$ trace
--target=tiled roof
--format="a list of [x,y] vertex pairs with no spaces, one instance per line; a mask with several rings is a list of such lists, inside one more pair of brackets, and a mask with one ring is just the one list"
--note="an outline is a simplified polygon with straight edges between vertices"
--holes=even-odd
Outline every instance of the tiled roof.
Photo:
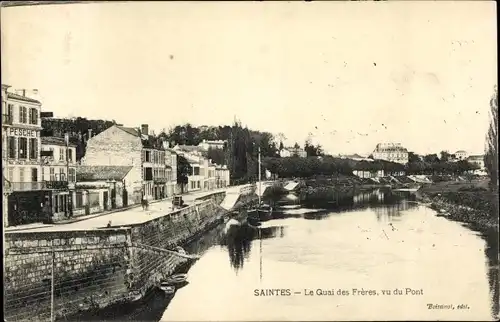
[[[66,146],[66,143],[64,138],[58,137],[52,137],[54,136],[47,137],[43,137],[42,135],[41,140],[41,144],[44,145],[49,145]],[[69,143],[69,146],[74,147],[76,147],[76,145],[72,143]]]
[[93,181],[112,180],[119,181],[123,180],[133,167],[131,166],[80,166],[76,168],[77,181]]
[[39,101],[25,96],[20,95],[13,93],[7,93],[7,98],[19,100],[32,103],[41,104]]

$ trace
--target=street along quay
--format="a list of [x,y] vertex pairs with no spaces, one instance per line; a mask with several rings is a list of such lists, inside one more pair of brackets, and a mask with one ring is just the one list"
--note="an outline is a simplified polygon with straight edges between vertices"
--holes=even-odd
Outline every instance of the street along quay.
[[255,184],[230,187],[208,193],[193,194],[182,196],[188,206],[173,211],[170,199],[151,204],[148,210],[137,208],[103,215],[71,223],[23,228],[18,226],[16,230],[7,230],[5,234],[5,302],[4,313],[7,321],[20,320],[53,320],[62,319],[79,312],[137,301],[146,295],[161,279],[193,261],[191,257],[172,251],[176,247],[196,238],[216,225],[240,200],[250,200],[255,197]]

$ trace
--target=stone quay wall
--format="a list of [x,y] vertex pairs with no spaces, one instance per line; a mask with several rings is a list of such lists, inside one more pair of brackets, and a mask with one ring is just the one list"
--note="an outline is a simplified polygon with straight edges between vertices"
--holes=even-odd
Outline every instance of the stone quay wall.
[[[173,273],[181,266],[193,260],[174,251],[176,246],[181,246],[194,240],[204,233],[221,223],[228,212],[219,205],[224,200],[225,192],[207,196],[190,206],[140,224],[118,229],[110,228],[89,230],[32,232],[14,232],[6,233],[4,262],[5,278],[4,314],[7,321],[16,320],[49,320],[53,311],[55,318],[62,319],[82,311],[94,310],[115,304],[126,303],[140,299],[163,278]],[[51,310],[53,296],[53,310]]]
[[88,230],[41,232],[14,232],[6,234],[4,263],[5,269],[5,316],[7,321],[16,320],[50,319],[51,313],[52,293],[54,300],[54,316],[61,319],[79,312],[102,308],[115,304],[126,303],[143,296],[163,278],[173,273],[180,266],[192,260],[173,251],[175,247],[189,242],[220,223],[226,211],[213,201],[221,198],[220,193],[216,196],[150,221],[125,228],[116,229],[112,228]]
[[5,237],[5,277],[4,312],[6,320],[20,320],[49,319],[51,314],[51,298],[53,293],[54,303],[54,316],[60,318],[77,311],[91,308],[104,307],[110,304],[128,300],[130,286],[127,282],[130,258],[129,244],[131,231],[124,229],[109,230],[45,232],[7,233]]
[[220,205],[224,200],[226,195],[226,192],[224,191],[220,192],[219,192],[208,195],[203,197],[197,198],[196,197],[195,201],[199,201],[212,200],[216,205]]
[[172,252],[151,250],[151,247],[167,250],[174,250],[176,246],[181,246],[194,239],[215,226],[220,223],[226,212],[218,205],[211,200],[207,200],[192,206],[180,209],[166,216],[154,219],[145,223],[131,227],[131,239],[134,246],[132,250],[132,273],[134,277],[134,288],[143,294],[157,283],[164,277],[173,273],[176,268],[190,260]]

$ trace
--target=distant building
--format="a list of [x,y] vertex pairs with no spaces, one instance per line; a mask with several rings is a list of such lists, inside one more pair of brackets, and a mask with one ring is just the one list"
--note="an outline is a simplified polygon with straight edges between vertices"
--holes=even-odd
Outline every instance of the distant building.
[[301,148],[289,147],[281,150],[280,149],[279,155],[280,153],[280,157],[294,157],[292,156],[300,157],[304,158],[307,157],[307,152]]
[[374,160],[384,160],[397,163],[404,164],[408,163],[408,150],[399,143],[378,143],[376,147],[372,154]]
[[479,166],[479,170],[485,170],[484,157],[484,155],[472,155],[467,158],[468,163],[474,164],[478,166]]
[[202,142],[198,144],[198,147],[203,151],[208,151],[210,148],[215,149],[224,149],[225,145],[226,145],[227,141],[223,140],[203,140]]
[[188,177],[188,183],[187,190],[188,192],[195,191],[202,191],[211,190],[217,187],[221,187],[229,185],[229,170],[225,167],[213,163],[212,160],[207,159],[204,155],[205,150],[199,146],[176,145],[173,149],[176,153],[185,157],[192,167],[192,173]]
[[455,159],[460,160],[464,160],[468,158],[468,156],[467,152],[463,150],[460,150],[454,153],[455,157]]

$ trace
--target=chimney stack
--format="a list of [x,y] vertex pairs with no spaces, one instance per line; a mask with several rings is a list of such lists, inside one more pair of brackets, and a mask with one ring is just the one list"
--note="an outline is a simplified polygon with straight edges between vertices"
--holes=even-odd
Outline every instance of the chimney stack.
[[88,130],[88,138],[89,140],[92,136],[92,130],[90,127]]
[[24,89],[16,89],[15,92],[15,94],[19,95],[24,97],[26,93],[26,90]]
[[142,124],[141,127],[141,133],[144,135],[149,135],[148,129],[149,130],[148,124]]

